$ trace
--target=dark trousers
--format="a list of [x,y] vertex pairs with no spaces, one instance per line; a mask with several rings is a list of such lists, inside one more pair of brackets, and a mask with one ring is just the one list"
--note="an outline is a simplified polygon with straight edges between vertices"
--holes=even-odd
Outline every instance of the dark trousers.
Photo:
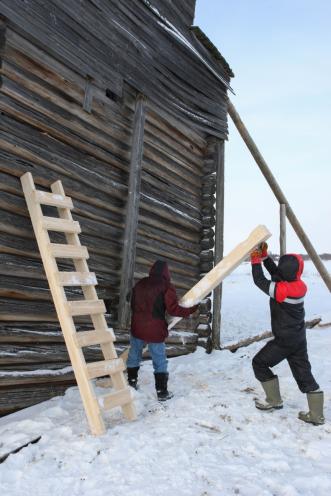
[[266,344],[254,357],[252,363],[255,376],[261,383],[271,379],[275,376],[269,367],[273,367],[285,359],[287,359],[292,372],[293,376],[296,381],[301,392],[306,393],[319,389],[319,386],[315,380],[311,372],[311,367],[308,356],[306,338],[297,343],[285,346],[277,342],[277,340],[273,339]]

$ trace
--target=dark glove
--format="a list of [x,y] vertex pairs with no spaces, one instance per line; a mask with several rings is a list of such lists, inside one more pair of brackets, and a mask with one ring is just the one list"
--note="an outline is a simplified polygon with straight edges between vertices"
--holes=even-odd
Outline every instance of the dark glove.
[[261,250],[258,248],[256,248],[252,253],[251,251],[250,257],[251,263],[252,265],[256,264],[260,264],[261,262]]
[[268,244],[266,242],[262,242],[259,247],[259,248],[261,255],[261,259],[264,260],[269,257],[268,252]]

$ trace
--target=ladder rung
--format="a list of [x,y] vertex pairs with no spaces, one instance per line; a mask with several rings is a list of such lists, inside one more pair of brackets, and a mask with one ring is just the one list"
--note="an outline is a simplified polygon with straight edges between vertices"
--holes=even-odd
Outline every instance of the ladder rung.
[[95,315],[96,314],[104,314],[106,311],[105,305],[103,300],[79,300],[75,301],[67,301],[67,307],[71,316]]
[[50,243],[49,247],[51,255],[57,258],[64,258],[81,259],[85,259],[89,258],[88,251],[86,247],[78,245],[62,244]]
[[78,332],[76,335],[77,342],[80,347],[91,346],[115,341],[115,336],[113,330],[110,328],[107,330],[100,331],[96,330]]
[[125,369],[124,363],[122,359],[118,358],[117,359],[100,361],[96,362],[88,363],[87,366],[89,377],[91,379],[104,376],[113,374],[115,373],[124,371]]
[[59,285],[64,286],[78,286],[97,285],[97,281],[95,273],[91,272],[58,272],[58,279]]
[[68,233],[77,233],[77,234],[81,233],[81,230],[79,222],[71,220],[53,217],[48,217],[44,216],[42,222],[42,227],[47,230]]
[[107,410],[116,407],[125,405],[131,402],[133,398],[132,397],[132,393],[129,387],[125,389],[121,390],[103,395],[98,397],[98,401],[101,408]]
[[37,203],[56,207],[61,208],[66,208],[73,209],[72,198],[58,194],[37,190],[33,191],[34,199]]

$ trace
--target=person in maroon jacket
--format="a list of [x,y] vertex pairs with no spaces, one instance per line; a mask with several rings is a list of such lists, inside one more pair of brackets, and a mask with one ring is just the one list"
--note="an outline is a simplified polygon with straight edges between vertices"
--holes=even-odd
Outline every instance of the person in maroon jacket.
[[144,278],[137,283],[132,290],[131,303],[132,313],[130,347],[127,363],[128,382],[132,387],[137,388],[138,372],[142,356],[143,346],[147,344],[152,358],[154,371],[156,392],[159,400],[163,401],[172,397],[167,388],[168,378],[166,351],[164,342],[169,333],[166,318],[166,313],[172,316],[187,317],[196,310],[197,306],[189,308],[181,307],[178,303],[175,287],[171,284],[168,266],[166,262],[157,260],[150,270],[149,276]]
[[[323,408],[324,396],[312,373],[307,351],[306,328],[305,321],[304,298],[308,288],[301,278],[304,266],[302,256],[295,254],[287,254],[280,257],[278,267],[268,255],[266,242],[262,244],[258,249],[251,253],[252,272],[254,283],[266,294],[270,297],[271,325],[274,339],[270,340],[254,357],[252,363],[255,377],[260,381],[266,395],[265,401],[255,400],[256,407],[262,410],[271,410],[283,408],[283,404],[279,388],[278,377],[270,369],[286,358],[299,388],[302,392],[307,394],[309,412],[299,412],[299,419],[315,425],[324,424]],[[271,276],[271,280],[265,278],[261,265],[261,260]]]

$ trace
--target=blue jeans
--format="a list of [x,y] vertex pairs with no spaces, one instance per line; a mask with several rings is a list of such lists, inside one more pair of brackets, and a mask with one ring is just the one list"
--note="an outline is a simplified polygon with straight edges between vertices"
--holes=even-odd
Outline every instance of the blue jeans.
[[131,335],[130,342],[130,348],[128,356],[127,365],[128,368],[139,367],[142,359],[142,353],[144,345],[148,344],[148,348],[152,358],[154,373],[167,373],[167,365],[168,361],[166,357],[166,348],[164,342],[159,343],[146,343],[142,340]]

